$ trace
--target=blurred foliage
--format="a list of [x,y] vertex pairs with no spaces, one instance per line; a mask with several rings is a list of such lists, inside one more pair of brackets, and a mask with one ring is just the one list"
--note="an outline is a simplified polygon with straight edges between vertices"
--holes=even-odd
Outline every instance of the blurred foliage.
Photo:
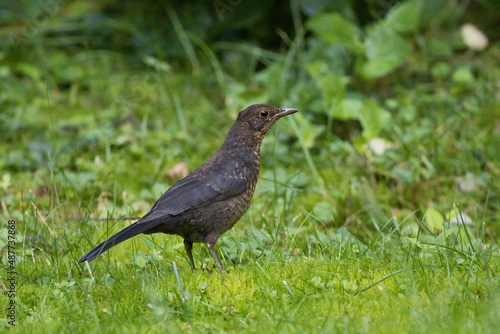
[[[323,1],[174,1],[74,0],[0,2],[0,150],[1,186],[8,209],[39,198],[47,205],[74,199],[79,205],[67,214],[82,215],[81,208],[104,216],[109,211],[141,213],[174,181],[165,174],[169,167],[183,160],[191,169],[208,157],[222,140],[238,111],[254,102],[296,107],[302,110],[263,144],[263,165],[277,168],[272,174],[265,173],[259,189],[266,196],[256,201],[254,215],[263,212],[278,216],[290,210],[290,199],[300,196],[298,212],[314,215],[319,223],[337,227],[346,226],[361,234],[382,230],[391,218],[411,226],[420,218],[422,222],[431,208],[444,217],[456,203],[477,222],[486,218],[489,232],[498,233],[499,194],[496,181],[499,175],[498,146],[499,95],[500,57],[498,24],[500,10],[498,1],[409,0]],[[474,23],[489,39],[489,47],[480,52],[465,45],[459,29],[466,22]]]
[[[310,0],[271,1],[227,0],[195,1],[65,0],[0,0],[0,222],[0,259],[8,267],[7,220],[16,220],[16,271],[39,280],[40,284],[17,276],[18,331],[31,332],[144,332],[235,331],[260,332],[275,328],[285,332],[393,332],[395,328],[416,332],[454,331],[493,332],[498,326],[498,238],[500,234],[500,42],[500,2],[496,0]],[[82,252],[147,212],[156,199],[184,173],[198,166],[221,145],[239,110],[253,103],[269,103],[302,111],[280,121],[265,138],[261,150],[261,172],[252,205],[240,223],[220,239],[217,250],[230,273],[220,280],[206,271],[191,272],[180,236],[155,236],[133,238],[86,267],[76,263]],[[196,263],[207,269],[214,263],[206,247],[196,246]],[[463,35],[466,22],[474,25],[471,45]],[[178,263],[181,280],[176,280],[170,262]],[[5,328],[8,309],[4,307],[0,328]]]

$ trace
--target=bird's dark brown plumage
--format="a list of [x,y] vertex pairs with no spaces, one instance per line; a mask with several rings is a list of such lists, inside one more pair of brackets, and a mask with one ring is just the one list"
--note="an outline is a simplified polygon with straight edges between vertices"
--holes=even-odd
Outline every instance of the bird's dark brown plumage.
[[278,108],[265,104],[251,105],[239,113],[237,120],[230,130],[224,143],[208,160],[170,188],[159,198],[150,211],[138,221],[114,235],[94,248],[82,257],[78,262],[91,261],[110,248],[140,233],[148,234],[155,233],[177,234],[183,238],[186,251],[193,269],[195,268],[192,253],[192,243],[205,242],[211,254],[222,272],[225,271],[214,249],[217,239],[237,222],[249,208],[256,184],[260,165],[260,147],[264,136],[277,119],[299,110],[290,108]]

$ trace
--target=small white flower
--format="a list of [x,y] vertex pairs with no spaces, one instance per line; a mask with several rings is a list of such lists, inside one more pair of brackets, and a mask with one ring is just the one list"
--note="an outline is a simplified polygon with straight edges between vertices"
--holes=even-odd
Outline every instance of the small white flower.
[[455,181],[458,186],[459,190],[464,193],[471,193],[475,191],[478,187],[478,183],[476,178],[473,173],[467,172],[465,176],[463,177],[457,177]]
[[475,26],[469,23],[465,23],[461,28],[461,35],[464,42],[467,47],[474,50],[481,51],[485,49],[489,45],[488,39],[482,31],[481,31]]
[[367,143],[367,145],[372,152],[377,155],[382,155],[386,152],[385,151],[391,148],[392,144],[384,139],[380,138],[374,138]]
[[464,213],[460,213],[460,217],[454,216],[456,217],[453,217],[449,220],[450,224],[460,225],[462,224],[473,225],[474,223],[474,222],[471,217]]

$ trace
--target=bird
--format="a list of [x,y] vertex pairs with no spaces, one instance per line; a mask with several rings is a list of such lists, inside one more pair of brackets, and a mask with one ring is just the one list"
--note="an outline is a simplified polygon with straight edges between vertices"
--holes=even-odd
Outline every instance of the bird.
[[282,117],[299,111],[294,108],[280,108],[267,104],[254,104],[240,111],[223,144],[209,159],[171,187],[159,198],[146,215],[98,245],[80,258],[79,263],[90,262],[112,247],[139,234],[163,233],[182,237],[191,268],[195,271],[195,265],[192,253],[193,243],[205,243],[222,274],[226,272],[214,248],[219,237],[234,226],[249,208],[257,182],[260,165],[260,149],[264,136],[276,121]]

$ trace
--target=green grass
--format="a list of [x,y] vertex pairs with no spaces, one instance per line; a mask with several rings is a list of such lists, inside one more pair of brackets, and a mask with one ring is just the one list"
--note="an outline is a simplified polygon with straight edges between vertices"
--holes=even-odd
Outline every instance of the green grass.
[[[276,55],[270,72],[249,74],[248,82],[238,83],[228,79],[211,53],[208,60],[199,59],[201,69],[214,67],[217,74],[192,74],[188,71],[173,71],[157,63],[155,68],[135,66],[118,54],[106,52],[82,52],[72,55],[37,48],[38,63],[13,66],[0,84],[2,89],[0,191],[1,240],[6,240],[8,219],[17,221],[16,271],[29,278],[16,276],[17,326],[10,331],[35,333],[150,332],[422,332],[492,333],[500,325],[499,252],[498,121],[500,103],[497,82],[493,80],[495,48],[470,62],[479,73],[473,82],[407,82],[379,83],[394,90],[380,102],[394,115],[379,135],[392,145],[382,156],[358,148],[348,140],[341,140],[337,128],[349,127],[308,108],[306,91],[279,85],[277,94],[261,80],[286,77],[293,58]],[[222,238],[216,248],[229,274],[221,276],[204,245],[195,244],[195,264],[209,270],[191,271],[180,238],[173,236],[139,236],[113,248],[88,266],[76,263],[80,256],[111,234],[130,224],[130,220],[116,222],[118,218],[145,214],[160,194],[177,180],[166,175],[174,164],[184,161],[192,171],[220,146],[238,111],[255,100],[300,108],[302,112],[277,123],[263,142],[261,174],[252,206],[242,220]],[[473,224],[450,224],[450,218],[464,212]],[[7,328],[7,308],[0,308],[0,328]],[[8,266],[7,248],[2,244],[2,266]],[[0,295],[1,305],[8,304],[7,294]],[[2,282],[11,275],[2,269]],[[348,137],[356,137],[355,129]]]
[[[491,332],[500,322],[498,303],[499,299],[498,278],[491,276],[499,270],[498,251],[485,248],[485,258],[477,258],[467,245],[452,247],[441,245],[422,251],[410,243],[393,239],[375,242],[368,246],[344,234],[331,235],[318,232],[304,235],[290,234],[286,228],[278,239],[242,224],[222,239],[219,249],[229,273],[223,277],[215,268],[207,251],[201,246],[194,248],[197,264],[202,262],[212,270],[191,271],[178,237],[154,237],[155,245],[142,236],[112,250],[88,267],[76,264],[79,248],[88,249],[87,242],[72,242],[80,237],[73,230],[45,242],[60,249],[45,253],[41,251],[32,259],[18,263],[18,270],[40,280],[40,285],[18,277],[18,325],[15,329],[20,332],[145,332],[172,331],[287,331],[322,332],[343,331],[366,332]],[[296,244],[297,239],[309,239],[305,249]],[[132,254],[139,254],[144,259],[140,262]],[[176,279],[174,262],[180,279]]]

